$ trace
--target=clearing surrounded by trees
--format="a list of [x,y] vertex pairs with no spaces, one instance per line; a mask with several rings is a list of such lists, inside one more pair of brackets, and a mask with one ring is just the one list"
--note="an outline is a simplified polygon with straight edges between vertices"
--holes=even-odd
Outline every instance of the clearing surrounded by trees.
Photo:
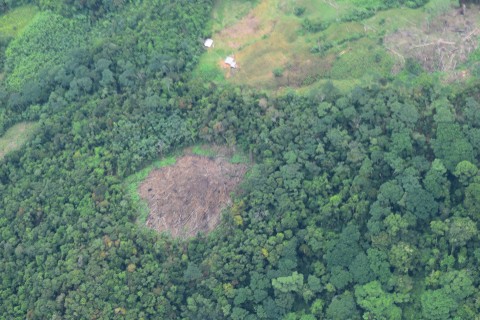
[[230,195],[241,181],[247,169],[247,164],[236,164],[229,162],[225,156],[210,157],[191,153],[177,159],[176,164],[153,170],[139,187],[140,197],[147,201],[150,212],[146,222],[147,226],[158,231],[167,231],[174,237],[187,238],[195,236],[200,232],[206,233],[214,229],[220,220],[221,211],[231,203]]
[[8,153],[12,151],[18,150],[30,137],[32,133],[36,128],[36,124],[31,122],[22,122],[13,126],[6,131],[5,134],[0,137],[0,161]]

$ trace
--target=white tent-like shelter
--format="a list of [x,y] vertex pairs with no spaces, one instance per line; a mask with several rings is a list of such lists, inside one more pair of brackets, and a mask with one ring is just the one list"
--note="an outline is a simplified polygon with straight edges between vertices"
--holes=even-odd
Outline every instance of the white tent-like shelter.
[[204,43],[204,46],[208,48],[213,47],[213,39],[206,39]]
[[225,60],[225,63],[229,65],[230,65],[231,68],[237,68],[237,66],[236,62],[232,56],[228,56]]

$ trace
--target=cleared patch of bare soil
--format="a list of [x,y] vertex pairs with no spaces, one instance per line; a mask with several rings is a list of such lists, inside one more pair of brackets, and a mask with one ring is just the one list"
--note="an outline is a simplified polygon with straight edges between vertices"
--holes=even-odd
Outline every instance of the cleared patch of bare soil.
[[425,70],[432,72],[437,71],[453,72],[459,64],[467,60],[468,56],[477,46],[477,40],[480,30],[476,21],[478,16],[478,8],[474,6],[463,15],[457,10],[453,9],[431,20],[426,21],[419,27],[412,27],[400,30],[386,36],[384,40],[385,46],[399,59],[400,65],[397,65],[397,72],[402,66],[405,58],[413,58],[419,62]]
[[140,196],[148,202],[150,213],[146,221],[147,226],[161,232],[168,232],[174,237],[186,238],[195,236],[200,232],[206,233],[215,228],[220,219],[221,211],[231,203],[230,195],[242,179],[247,169],[246,164],[232,164],[223,157],[214,158],[190,154],[178,159],[175,165],[164,167],[160,169],[153,170],[147,178],[139,187]]

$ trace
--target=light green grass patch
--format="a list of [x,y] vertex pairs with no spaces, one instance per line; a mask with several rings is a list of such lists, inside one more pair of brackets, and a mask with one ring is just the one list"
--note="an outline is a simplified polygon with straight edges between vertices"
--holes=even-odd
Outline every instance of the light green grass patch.
[[229,162],[235,164],[245,163],[249,163],[249,157],[243,152],[236,149],[235,150],[229,149],[225,147],[221,147],[208,145],[196,145],[191,148],[191,153],[200,156],[213,158],[216,157],[226,157]]
[[138,224],[145,224],[149,214],[149,210],[147,202],[142,199],[139,194],[138,189],[140,185],[148,176],[152,170],[172,165],[176,163],[176,156],[169,156],[156,161],[151,164],[138,172],[130,176],[125,179],[125,184],[127,193],[130,197],[133,203],[137,208],[139,214],[137,220]]
[[430,0],[424,7],[424,11],[431,17],[435,17],[446,13],[452,9],[453,8],[458,8],[459,4],[459,0]]
[[24,29],[34,18],[38,11],[37,7],[30,5],[22,6],[12,10],[1,16],[0,17],[0,36],[10,37],[14,37],[20,34]]
[[361,34],[366,36],[364,27],[361,23],[357,22],[346,22],[348,23],[335,24],[331,25],[331,26],[319,35],[327,41],[342,42],[346,42],[353,36],[351,35]]
[[368,8],[373,7],[377,7],[383,4],[381,0],[344,0],[339,2],[347,2],[355,6],[360,7]]
[[217,155],[217,154],[213,148],[211,148],[207,145],[197,145],[193,147],[192,148],[192,153],[196,155],[207,157],[213,157]]
[[23,146],[25,142],[29,140],[37,127],[37,123],[33,122],[21,122],[9,128],[0,138],[0,159],[3,159],[6,154],[19,149]]
[[339,2],[349,4],[356,7],[357,8],[379,8],[383,6],[384,5],[382,0],[343,0]]
[[410,27],[419,27],[425,20],[426,14],[423,8],[418,9],[404,8],[395,8],[387,10],[378,12],[376,15],[368,19],[363,22],[366,27],[369,27],[377,33],[389,33],[394,32],[401,28]]
[[230,160],[230,163],[237,164],[248,164],[250,161],[248,156],[244,153],[240,152],[236,152],[232,157]]
[[327,22],[332,22],[338,20],[347,10],[347,6],[338,3],[334,6],[329,4],[325,1],[311,0],[298,1],[297,6],[302,7],[306,9],[304,14],[300,18],[302,19],[307,18],[313,20],[319,20]]
[[225,50],[218,48],[212,48],[211,52],[206,53],[202,55],[199,62],[197,66],[193,72],[193,77],[198,78],[204,81],[204,82],[213,81],[217,83],[223,82],[225,79],[225,75],[219,67],[223,62],[226,56],[228,55]]
[[368,39],[361,39],[355,43],[351,44],[349,48],[345,50],[343,54],[337,58],[332,67],[331,74],[332,79],[338,79],[359,78],[367,74],[374,74],[385,75],[390,74],[390,72],[394,62],[393,58],[382,48],[377,46]]

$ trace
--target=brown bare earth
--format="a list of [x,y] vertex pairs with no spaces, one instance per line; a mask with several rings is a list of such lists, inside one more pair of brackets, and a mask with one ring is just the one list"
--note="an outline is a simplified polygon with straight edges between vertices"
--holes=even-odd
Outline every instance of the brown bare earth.
[[221,211],[231,203],[230,195],[242,179],[247,169],[246,164],[232,164],[222,157],[211,158],[191,154],[178,159],[175,165],[154,170],[139,187],[140,196],[148,202],[150,213],[146,221],[147,226],[161,232],[167,231],[174,237],[186,238],[195,236],[200,232],[206,233],[215,228],[220,219]]
[[406,58],[412,58],[420,62],[424,69],[431,72],[438,71],[443,71],[452,73],[452,75],[458,73],[461,79],[462,74],[455,71],[456,67],[467,59],[469,55],[477,46],[477,37],[480,33],[480,29],[476,20],[478,15],[478,8],[472,6],[471,10],[467,10],[464,16],[458,10],[452,9],[430,20],[424,21],[421,26],[407,28],[399,30],[385,37],[384,43],[388,50],[397,58],[399,58],[400,65],[397,65],[397,72],[401,68]]

